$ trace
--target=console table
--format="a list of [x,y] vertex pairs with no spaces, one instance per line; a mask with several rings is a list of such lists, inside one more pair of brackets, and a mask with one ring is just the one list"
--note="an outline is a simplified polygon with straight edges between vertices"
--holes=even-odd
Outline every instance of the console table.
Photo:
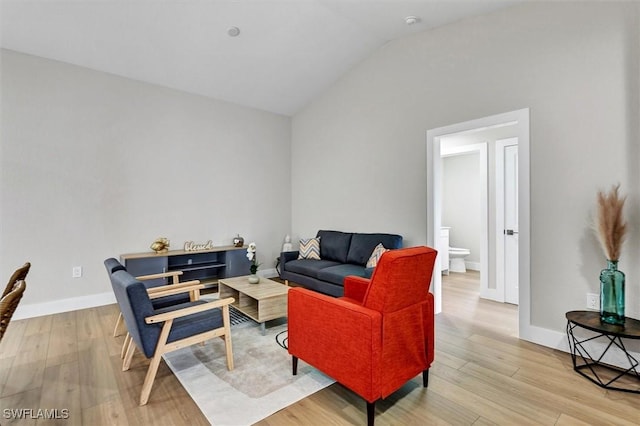
[[[567,325],[567,334],[574,370],[602,388],[634,393],[640,393],[640,369],[638,360],[630,354],[624,344],[623,339],[640,339],[640,321],[626,317],[624,326],[600,323],[600,312],[588,311],[571,311],[566,313]],[[623,368],[607,364],[602,361],[604,357],[610,350],[623,354],[629,364],[628,368]],[[583,344],[597,340],[604,340],[606,345],[600,354],[590,354]],[[578,327],[596,333],[596,335],[582,339],[576,336],[574,332]],[[612,372],[611,377],[605,377],[601,369]],[[619,382],[623,379],[631,379],[625,382],[626,387]],[[637,382],[636,387],[631,383]]]
[[[136,276],[147,275],[177,270],[184,271],[180,281],[199,280],[204,284],[208,286],[218,283],[218,279],[245,275],[249,275],[250,263],[246,257],[246,247],[222,246],[210,249],[196,251],[172,250],[162,253],[148,252],[124,254],[120,255],[120,261],[131,275]],[[166,284],[164,277],[151,285]]]

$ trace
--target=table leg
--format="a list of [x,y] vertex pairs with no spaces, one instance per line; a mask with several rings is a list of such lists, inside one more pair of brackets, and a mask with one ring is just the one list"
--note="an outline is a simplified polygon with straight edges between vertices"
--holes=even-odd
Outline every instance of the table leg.
[[[598,333],[594,336],[581,339],[574,335],[573,330],[579,326],[569,321],[567,324],[567,335],[569,342],[569,347],[574,370],[581,375],[602,388],[610,389],[633,393],[640,393],[640,390],[632,388],[622,388],[613,386],[621,377],[626,376],[640,380],[640,362],[629,353],[624,344],[621,337],[609,335],[604,333]],[[626,358],[629,364],[629,368],[623,368],[606,364],[602,361],[608,351],[613,348],[618,348]],[[600,338],[605,338],[608,342],[604,349],[600,349],[600,355],[590,354],[584,344]],[[603,368],[618,374],[610,378],[605,378],[598,374],[598,368]]]

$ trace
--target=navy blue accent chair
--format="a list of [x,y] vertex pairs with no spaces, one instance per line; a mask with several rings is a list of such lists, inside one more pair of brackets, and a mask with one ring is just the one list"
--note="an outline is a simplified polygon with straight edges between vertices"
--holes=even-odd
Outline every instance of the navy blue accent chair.
[[[130,337],[131,342],[127,348],[123,363],[123,371],[129,370],[136,347],[147,358],[151,360],[142,388],[139,405],[145,405],[148,401],[151,389],[163,354],[217,337],[223,338],[225,345],[227,366],[230,371],[234,368],[230,330],[229,305],[235,300],[231,298],[210,302],[196,301],[176,309],[156,308],[145,285],[125,270],[117,270],[111,274],[112,287]],[[186,287],[181,290],[188,292],[190,288]]]
[[[139,280],[144,282],[151,297],[154,308],[170,308],[198,300],[199,296],[195,290],[189,293],[182,292],[169,294],[165,291],[170,288],[163,285],[157,286],[151,286],[146,284],[146,282],[152,282],[159,278],[171,278],[171,285],[188,286],[199,283],[199,281],[189,281],[180,283],[179,278],[183,273],[182,271],[170,271],[168,272],[155,274],[135,277]],[[116,258],[108,258],[103,262],[110,278],[114,272],[126,269]],[[115,337],[119,336],[122,323],[122,314],[120,314],[116,322],[113,335]],[[123,346],[122,357],[126,349]],[[125,346],[128,341],[128,336],[125,340]],[[179,287],[170,287],[174,289]]]

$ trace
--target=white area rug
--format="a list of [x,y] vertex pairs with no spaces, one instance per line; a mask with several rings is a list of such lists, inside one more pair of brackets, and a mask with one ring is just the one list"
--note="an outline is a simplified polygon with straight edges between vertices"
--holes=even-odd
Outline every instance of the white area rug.
[[[276,336],[287,329],[286,323],[271,325],[267,323],[266,335],[262,336],[258,324],[252,321],[248,321],[232,326],[232,339],[235,369],[231,371],[227,371],[223,340],[219,339],[207,342],[204,346],[196,345],[169,353],[164,356],[166,362],[212,425],[233,426],[250,425],[332,384],[333,380],[301,361],[298,368],[298,374],[293,377],[291,367],[291,355],[276,342]],[[280,342],[285,335],[281,334],[278,339]]]

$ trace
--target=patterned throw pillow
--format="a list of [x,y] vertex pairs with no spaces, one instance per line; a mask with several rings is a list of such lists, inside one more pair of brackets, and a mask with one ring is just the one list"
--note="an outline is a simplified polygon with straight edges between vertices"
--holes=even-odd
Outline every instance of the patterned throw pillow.
[[308,259],[321,260],[320,255],[320,238],[310,238],[308,239],[300,239],[299,246],[299,254],[298,259]]
[[367,268],[371,268],[376,267],[383,253],[390,250],[384,247],[382,243],[379,243],[375,248],[372,253],[366,265]]

